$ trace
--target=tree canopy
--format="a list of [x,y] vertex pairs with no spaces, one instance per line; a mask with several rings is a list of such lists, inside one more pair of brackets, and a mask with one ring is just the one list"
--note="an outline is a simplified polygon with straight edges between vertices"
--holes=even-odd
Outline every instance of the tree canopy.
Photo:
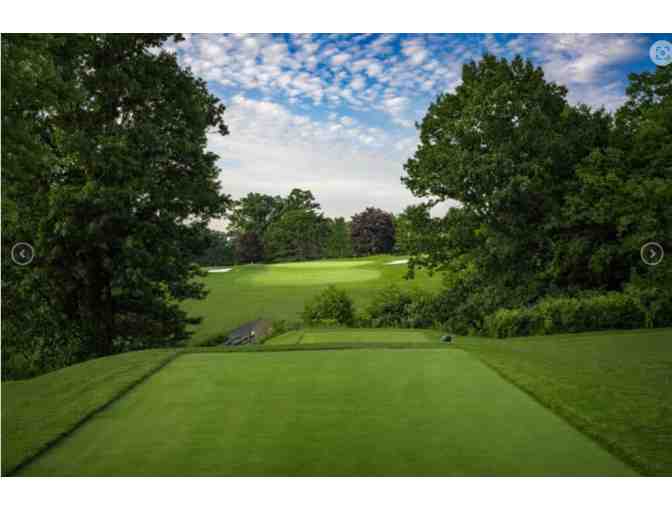
[[450,199],[460,202],[442,218],[416,216],[412,266],[453,269],[450,281],[455,312],[478,322],[480,316],[499,307],[533,303],[546,294],[602,290],[621,290],[637,276],[656,274],[657,279],[670,272],[664,268],[650,268],[641,263],[638,250],[645,241],[657,240],[669,248],[672,174],[672,124],[669,68],[631,76],[627,102],[615,115],[566,102],[566,88],[547,81],[542,70],[519,57],[511,61],[488,55],[463,67],[462,84],[453,92],[439,95],[420,124],[420,145],[406,164],[404,182],[415,195],[426,198],[428,206]]
[[[2,79],[3,250],[8,250],[15,241],[27,241],[36,248],[35,262],[28,268],[4,266],[3,291],[15,307],[3,322],[3,338],[19,345],[28,337],[46,339],[46,330],[58,337],[59,327],[44,328],[45,322],[68,324],[67,336],[81,341],[77,349],[83,356],[103,354],[126,348],[178,342],[186,338],[189,320],[179,306],[180,300],[203,297],[205,288],[193,278],[200,273],[192,258],[205,247],[204,233],[210,220],[223,215],[230,201],[220,190],[215,155],[206,149],[208,131],[227,135],[223,118],[224,106],[208,91],[205,82],[178,64],[175,56],[160,49],[167,35],[89,35],[5,35],[2,39]],[[69,330],[77,324],[77,334]]]
[[353,252],[357,255],[368,255],[386,253],[392,252],[395,242],[395,233],[394,218],[391,214],[376,208],[369,207],[360,213],[356,214],[352,217],[351,232],[351,237]]

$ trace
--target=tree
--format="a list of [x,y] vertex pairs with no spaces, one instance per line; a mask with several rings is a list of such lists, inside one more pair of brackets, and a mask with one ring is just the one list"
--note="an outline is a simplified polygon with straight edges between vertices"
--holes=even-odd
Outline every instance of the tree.
[[391,252],[394,246],[395,238],[394,218],[391,214],[375,208],[370,207],[352,217],[351,237],[353,252],[357,255],[370,255]]
[[258,235],[254,231],[241,233],[236,239],[235,246],[235,254],[237,262],[248,263],[254,263],[262,261],[264,258],[264,250],[262,242]]
[[634,273],[651,272],[639,262],[639,246],[644,240],[669,239],[670,197],[670,70],[630,77],[629,100],[615,118],[603,111],[567,104],[565,88],[545,81],[543,71],[518,57],[510,62],[487,55],[479,62],[464,65],[461,85],[452,93],[441,94],[432,104],[420,126],[420,144],[414,156],[407,161],[405,183],[416,196],[428,198],[427,206],[449,199],[461,202],[442,218],[426,218],[415,223],[415,242],[411,266],[450,269],[444,305],[454,316],[464,318],[461,330],[479,329],[484,315],[501,307],[528,306],[548,294],[573,294],[586,290],[622,290]]
[[265,254],[269,260],[302,260],[315,259],[321,257],[323,253],[325,239],[328,233],[328,224],[321,214],[317,214],[313,209],[288,209],[279,218],[271,224],[265,236],[264,245]]
[[[3,275],[8,289],[28,301],[40,296],[40,311],[55,324],[61,322],[77,326],[81,340],[81,357],[105,354],[121,349],[180,342],[188,336],[186,326],[193,322],[179,306],[181,300],[204,297],[204,286],[193,278],[201,272],[191,260],[205,245],[203,233],[211,219],[223,215],[230,201],[220,190],[215,154],[206,151],[208,130],[228,134],[222,117],[225,107],[208,91],[205,82],[179,66],[175,56],[159,49],[168,35],[87,35],[11,35],[2,37],[2,123],[3,209],[3,250],[19,239],[32,243],[38,255],[29,270],[12,267]],[[25,311],[7,319],[25,324],[29,317]],[[23,327],[24,339],[32,333],[30,327]],[[34,332],[45,338],[49,330]]]
[[657,241],[668,254],[672,249],[672,142],[672,68],[659,66],[654,73],[631,74],[627,93],[628,101],[617,111],[608,148],[594,151],[579,164],[576,171],[576,188],[567,197],[562,212],[563,223],[573,227],[573,235],[563,250],[558,252],[553,268],[560,282],[576,285],[576,280],[583,278],[612,290],[621,290],[624,284],[634,277],[646,279],[648,288],[672,288],[672,271],[668,264],[652,267],[641,264],[639,247],[650,241]]
[[233,265],[235,262],[235,251],[233,242],[231,240],[230,235],[224,232],[208,230],[206,234],[208,245],[207,249],[200,255],[197,255],[194,260],[197,263],[204,266],[222,266]]
[[352,299],[342,290],[330,285],[319,294],[314,297],[305,304],[302,318],[307,325],[341,325],[352,326],[355,319],[354,305]]
[[[314,246],[316,241],[322,241],[323,235],[316,240],[304,239],[298,239],[305,236],[298,233],[295,228],[295,223],[303,224],[310,223],[312,229],[320,207],[309,190],[293,189],[287,197],[273,196],[256,193],[250,193],[235,203],[233,211],[229,216],[232,230],[240,237],[244,234],[253,232],[260,243],[265,246],[264,256],[270,259],[279,258],[297,259],[302,257],[302,253],[311,254],[305,256],[313,258],[320,255]],[[312,214],[293,214],[294,210]],[[270,231],[271,237],[267,238]]]
[[413,206],[407,206],[402,213],[398,214],[394,219],[395,229],[395,251],[403,254],[414,253],[422,253],[422,249],[418,245],[422,237],[418,235],[422,226],[430,220],[430,216],[429,209],[422,205],[415,205]]
[[314,197],[311,191],[294,188],[283,202],[283,211],[292,210],[301,210],[316,211],[320,209],[320,204],[316,202]]
[[284,206],[284,200],[278,196],[273,196],[257,193],[248,193],[246,196],[235,202],[234,207],[229,216],[232,230],[239,232],[254,232],[259,238],[263,238],[267,228],[281,213]]
[[341,217],[333,219],[327,219],[328,223],[327,227],[328,231],[324,246],[324,253],[326,257],[335,258],[352,257],[352,247],[350,233],[350,224]]
[[542,70],[518,57],[511,62],[487,55],[478,63],[472,62],[463,66],[463,83],[452,93],[440,95],[430,107],[420,126],[420,144],[415,154],[405,165],[407,175],[403,180],[416,196],[432,198],[432,204],[449,199],[459,201],[462,207],[451,209],[442,223],[444,248],[430,253],[426,262],[437,267],[468,252],[479,259],[479,264],[492,273],[502,275],[501,267],[512,268],[506,275],[507,284],[517,284],[523,274],[529,276],[548,263],[549,245],[548,232],[550,219],[556,217],[563,200],[563,189],[573,178],[575,165],[594,148],[604,146],[608,136],[609,118],[602,112],[591,113],[587,108],[572,108],[566,103],[566,88],[545,81]]

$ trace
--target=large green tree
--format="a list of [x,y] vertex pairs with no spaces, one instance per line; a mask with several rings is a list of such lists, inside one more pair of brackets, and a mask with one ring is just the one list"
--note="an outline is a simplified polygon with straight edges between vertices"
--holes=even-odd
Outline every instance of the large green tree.
[[[106,354],[118,349],[178,342],[186,337],[189,320],[178,304],[183,299],[204,297],[204,287],[192,278],[200,273],[192,257],[206,246],[204,232],[210,219],[223,215],[229,202],[217,180],[216,155],[206,150],[207,132],[228,133],[222,117],[225,107],[207,90],[206,83],[178,64],[175,56],[160,49],[168,35],[87,35],[11,35],[2,37],[2,145],[3,251],[17,241],[28,241],[35,247],[36,259],[30,267],[3,266],[3,291],[11,301],[39,304],[40,313],[79,330],[81,356]],[[11,342],[21,343],[33,334],[58,337],[58,331],[29,322],[34,310],[18,307],[2,319],[20,327],[9,328]]]
[[239,233],[250,232],[254,232],[259,238],[263,238],[267,228],[280,214],[284,205],[284,201],[281,197],[252,192],[236,201],[229,215],[228,214],[232,230]]
[[350,230],[350,225],[343,217],[338,217],[333,219],[328,219],[328,231],[324,246],[324,253],[326,257],[335,258],[352,257],[352,248]]
[[654,74],[632,75],[627,104],[616,114],[616,121],[605,111],[567,104],[565,88],[545,80],[543,70],[520,58],[509,61],[486,55],[482,60],[464,65],[461,86],[435,99],[420,125],[420,143],[414,156],[406,162],[404,183],[418,196],[426,198],[429,206],[452,198],[460,203],[442,218],[416,218],[416,244],[412,265],[451,269],[445,306],[453,316],[465,317],[464,327],[478,328],[482,316],[500,307],[528,304],[549,293],[573,293],[585,290],[621,290],[634,273],[648,272],[639,259],[639,246],[647,240],[670,239],[670,72],[661,68]]
[[322,215],[312,210],[300,209],[288,209],[268,229],[264,242],[264,253],[268,260],[304,260],[320,258],[323,254],[325,241],[328,234],[328,224]]

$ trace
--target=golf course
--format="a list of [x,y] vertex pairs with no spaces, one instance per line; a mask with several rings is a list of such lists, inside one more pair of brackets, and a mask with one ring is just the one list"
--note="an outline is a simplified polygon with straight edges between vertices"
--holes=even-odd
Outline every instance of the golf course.
[[230,271],[221,273],[209,273],[206,278],[209,294],[207,299],[188,302],[185,308],[192,314],[203,317],[203,322],[197,327],[190,343],[198,345],[233,329],[243,323],[260,318],[296,321],[303,310],[305,301],[316,295],[330,285],[335,285],[344,290],[352,297],[356,305],[365,305],[376,291],[391,284],[406,288],[432,290],[440,288],[442,281],[439,273],[431,276],[425,271],[419,271],[414,280],[404,279],[407,272],[407,265],[397,263],[405,258],[388,255],[380,255],[365,258],[270,264],[252,264],[237,266]]
[[[672,144],[672,66],[659,65],[651,55],[672,44],[645,33],[622,41],[619,34],[600,34],[600,46],[578,57],[591,40],[533,33],[525,43],[502,34],[468,35],[463,45],[437,34],[42,34],[3,36],[2,246],[2,475],[7,477],[172,476],[377,477],[381,476],[604,477],[672,476]],[[587,76],[604,76],[605,95],[587,87]],[[452,486],[441,493],[455,505]],[[560,61],[545,60],[552,47]]]
[[95,359],[27,380],[2,382],[3,474],[26,476],[169,475],[404,476],[604,476],[663,475],[672,473],[672,404],[669,394],[672,359],[672,329],[659,329],[556,335],[502,340],[457,336],[451,343],[441,342],[442,332],[428,329],[368,328],[302,328],[272,337],[261,345],[200,347],[196,344],[254,318],[294,318],[301,310],[305,300],[331,284],[348,289],[359,303],[367,303],[374,290],[388,284],[431,287],[440,283],[440,275],[404,280],[405,264],[389,264],[398,259],[390,256],[351,260],[240,266],[204,277],[211,292],[205,300],[188,305],[205,317],[194,343],[181,348],[138,351]]

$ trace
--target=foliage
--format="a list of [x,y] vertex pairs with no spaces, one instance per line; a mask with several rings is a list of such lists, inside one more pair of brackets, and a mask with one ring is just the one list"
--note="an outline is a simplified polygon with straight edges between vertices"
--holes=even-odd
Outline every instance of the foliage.
[[322,216],[311,209],[298,208],[300,209],[288,209],[275,221],[269,227],[264,238],[264,253],[267,260],[287,261],[316,259],[321,257],[325,240],[328,234],[328,224]]
[[258,235],[253,231],[248,232],[244,232],[237,237],[235,241],[235,257],[237,262],[244,263],[255,263],[263,260],[264,252],[263,245]]
[[327,219],[328,225],[327,224],[328,231],[324,246],[324,255],[328,258],[341,258],[352,257],[353,253],[352,248],[350,232],[350,225],[343,217],[338,217],[334,219]]
[[390,253],[394,247],[395,237],[394,218],[391,214],[376,208],[368,207],[363,212],[356,214],[352,217],[351,232],[352,247],[354,254],[359,256],[386,253]]
[[648,327],[672,326],[672,300],[658,301],[658,306],[666,305],[666,309],[652,309],[651,304],[644,300],[645,295],[638,296],[633,293],[610,292],[603,294],[599,294],[576,297],[546,297],[534,306],[526,308],[500,309],[493,314],[485,317],[484,324],[484,333],[490,336],[501,338],[520,336],[579,332],[612,329],[634,329]]
[[233,231],[239,233],[254,232],[259,238],[263,238],[266,230],[279,215],[283,206],[283,199],[278,196],[273,196],[257,193],[247,193],[249,194],[234,203],[231,211],[228,216]]
[[229,234],[222,232],[212,230],[208,230],[205,234],[207,240],[208,246],[202,254],[195,256],[194,261],[200,265],[205,266],[232,266],[235,262],[235,248]]
[[402,289],[396,285],[390,285],[375,293],[366,309],[363,321],[373,327],[422,328],[429,328],[435,326],[435,309],[434,296],[426,291]]
[[[204,286],[193,278],[201,273],[191,259],[205,247],[203,234],[210,220],[223,214],[229,199],[220,193],[215,155],[206,149],[208,131],[227,134],[222,116],[225,108],[207,89],[205,82],[179,66],[175,56],[159,49],[168,36],[160,35],[10,35],[2,37],[2,128],[3,206],[2,229],[3,263],[12,244],[18,240],[30,242],[38,254],[28,270],[11,265],[3,267],[4,300],[26,304],[2,319],[14,322],[9,341],[16,346],[33,342],[32,335],[62,321],[77,325],[76,337],[81,341],[77,356],[81,358],[114,352],[120,336],[127,347],[178,343],[188,337],[187,325],[194,323],[179,306],[182,300],[204,297]],[[39,314],[28,309],[38,299],[40,294]],[[36,316],[45,322],[25,327]]]
[[395,251],[401,254],[416,253],[422,253],[424,249],[417,244],[422,241],[421,231],[424,225],[428,223],[430,218],[429,209],[422,205],[414,205],[405,207],[403,212],[395,216],[394,220],[395,230]]
[[613,117],[602,110],[593,111],[584,105],[572,106],[567,101],[565,88],[546,81],[542,70],[518,57],[510,61],[487,55],[480,61],[464,65],[461,84],[454,92],[439,95],[420,125],[420,144],[414,156],[406,162],[404,182],[418,197],[432,197],[424,207],[451,200],[459,202],[443,218],[432,218],[417,211],[412,216],[411,268],[447,269],[456,273],[443,296],[442,320],[455,332],[479,331],[485,318],[500,308],[530,307],[546,296],[575,296],[584,291],[621,291],[635,278],[655,278],[659,289],[672,286],[672,274],[666,259],[661,266],[649,267],[640,262],[639,248],[647,241],[656,240],[669,252],[672,210],[672,69],[658,68],[656,72],[631,75],[627,102]]
[[[241,246],[240,261],[259,261],[306,260],[320,258],[324,255],[329,231],[327,221],[320,212],[320,206],[316,201],[311,191],[295,188],[286,197],[265,195],[257,193],[250,193],[235,203],[229,218],[232,231],[245,246]],[[257,241],[263,246],[261,253]]]
[[329,286],[310,301],[305,304],[303,315],[304,322],[308,325],[319,324],[323,321],[336,321],[332,325],[338,324],[343,325],[352,325],[354,318],[354,308],[352,300],[345,291],[340,290],[333,286]]

